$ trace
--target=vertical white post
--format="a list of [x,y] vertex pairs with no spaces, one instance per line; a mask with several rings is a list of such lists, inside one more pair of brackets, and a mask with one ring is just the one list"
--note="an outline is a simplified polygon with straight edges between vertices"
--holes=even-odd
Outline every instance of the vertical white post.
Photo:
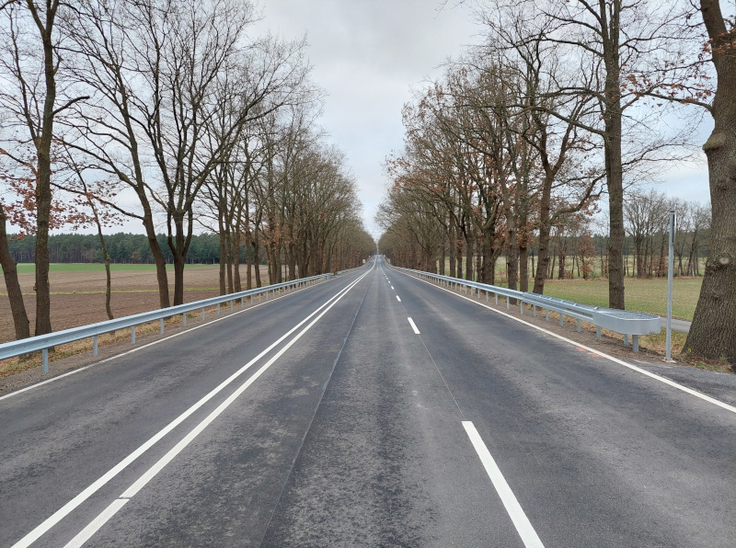
[[669,237],[668,275],[667,317],[666,336],[666,362],[672,362],[671,355],[671,331],[672,317],[673,295],[673,281],[674,259],[674,244],[676,220],[676,211],[670,210]]
[[98,355],[98,337],[96,334],[93,338],[93,355],[96,356]]

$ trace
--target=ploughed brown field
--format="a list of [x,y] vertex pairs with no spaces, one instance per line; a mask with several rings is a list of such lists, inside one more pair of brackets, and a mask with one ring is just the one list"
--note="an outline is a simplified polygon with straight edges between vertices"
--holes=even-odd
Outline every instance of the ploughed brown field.
[[[105,309],[105,271],[83,272],[50,272],[52,329],[56,331],[107,320]],[[112,271],[112,288],[111,307],[116,318],[160,308],[155,270],[150,270]],[[184,302],[191,302],[219,295],[218,266],[207,266],[185,269]],[[14,340],[15,336],[11,313],[4,284],[0,288],[0,343]],[[35,324],[35,294],[33,290],[35,273],[18,274],[33,334]],[[173,300],[173,270],[169,270],[170,295]],[[262,267],[262,280],[265,285],[268,279],[266,269]],[[241,276],[245,282],[245,268],[241,266]]]

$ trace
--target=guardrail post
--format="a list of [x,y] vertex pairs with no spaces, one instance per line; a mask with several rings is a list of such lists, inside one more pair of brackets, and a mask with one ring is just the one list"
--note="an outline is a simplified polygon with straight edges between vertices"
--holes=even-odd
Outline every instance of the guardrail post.
[[562,312],[560,312],[560,326],[563,326],[564,324],[564,316]]
[[96,356],[98,355],[98,336],[96,335],[94,336],[93,337],[93,355]]
[[629,346],[629,338],[628,334],[624,334],[624,346],[627,347]]
[[498,294],[496,293],[494,294],[495,298],[495,304],[497,305],[499,304],[498,300],[499,302]]
[[545,309],[545,315],[546,321],[549,321],[549,309]]
[[601,327],[597,325],[596,326],[596,335],[599,340],[601,337]]
[[524,309],[523,302],[520,300],[519,299],[520,313],[522,316],[524,313]]
[[533,315],[535,318],[537,314],[536,313],[536,305],[534,304],[532,304],[533,311]]
[[506,298],[506,305],[507,309],[510,309],[510,301],[508,295]]
[[202,319],[204,322],[205,318],[205,309],[203,306],[202,311]]
[[490,301],[489,300],[489,293],[490,292],[486,291],[486,302]]
[[161,318],[160,321],[160,333],[163,334],[164,334],[164,318]]
[[182,314],[183,318],[183,326],[186,326],[187,324],[187,313],[185,312]]
[[241,308],[245,306],[244,303],[244,297],[241,297]]
[[230,303],[230,308],[232,312],[234,305],[234,301],[231,300]]
[[581,332],[581,320],[579,319],[577,319],[577,332]]
[[131,335],[132,341],[131,339],[131,344],[135,344],[136,334],[136,326],[132,326],[131,329]]
[[633,343],[633,351],[635,352],[639,352],[638,337],[638,335],[632,335]]
[[44,348],[42,351],[42,373],[44,374],[48,374],[49,370],[48,348]]
[[218,303],[217,306],[217,314],[219,317],[220,313],[220,303]]

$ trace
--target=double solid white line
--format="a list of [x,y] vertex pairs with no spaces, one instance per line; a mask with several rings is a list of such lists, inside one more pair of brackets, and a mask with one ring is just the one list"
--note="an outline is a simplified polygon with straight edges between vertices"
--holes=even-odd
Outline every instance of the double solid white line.
[[53,527],[189,417],[271,351],[310,320],[313,320],[284,346],[264,365],[182,439],[179,443],[162,457],[121,495],[83,529],[65,548],[80,547],[141,489],[198,435],[259,377],[358,283],[371,271],[369,271],[337,293],[294,327],[179,416],[80,493],[15,544],[11,548],[24,548],[29,546]]

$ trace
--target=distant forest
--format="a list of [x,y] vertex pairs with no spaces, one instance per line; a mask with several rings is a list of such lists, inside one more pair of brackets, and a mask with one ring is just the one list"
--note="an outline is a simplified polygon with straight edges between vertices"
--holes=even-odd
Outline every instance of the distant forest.
[[[103,263],[104,259],[98,235],[72,234],[61,234],[49,236],[50,263]],[[141,234],[119,233],[104,236],[112,263],[153,264],[154,260],[146,236]],[[186,263],[191,264],[215,264],[219,262],[219,234],[205,234],[193,236]],[[11,235],[8,243],[10,252],[16,263],[31,263],[35,261],[35,236],[27,236],[21,240]],[[166,236],[159,234],[157,240],[166,257],[167,263],[173,263],[173,256],[168,246]],[[245,264],[247,256],[245,246],[241,246],[241,264]]]

